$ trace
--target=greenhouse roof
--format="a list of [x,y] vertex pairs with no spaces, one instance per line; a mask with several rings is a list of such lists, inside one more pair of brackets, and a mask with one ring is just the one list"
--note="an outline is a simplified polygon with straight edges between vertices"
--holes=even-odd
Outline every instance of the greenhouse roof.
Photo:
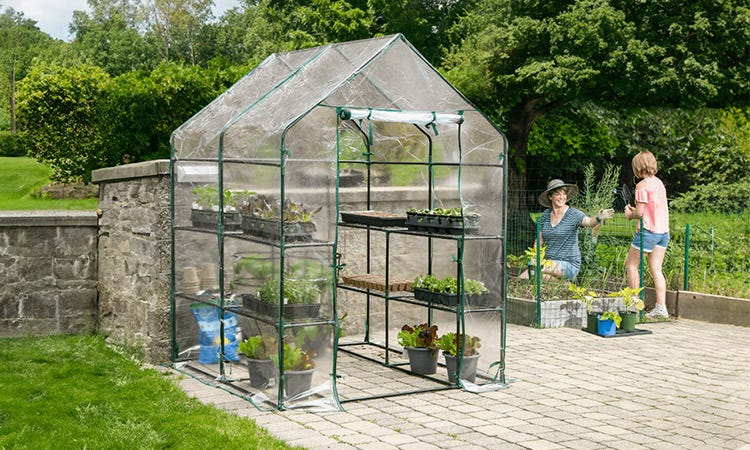
[[474,124],[497,135],[501,133],[456,89],[400,34],[389,36],[335,44],[271,55],[244,77],[178,128],[172,135],[172,145],[175,157],[179,159],[215,157],[228,147],[235,146],[235,152],[245,152],[249,141],[258,147],[276,139],[316,108],[330,108],[332,116],[342,107],[361,114],[361,110],[408,111],[414,113],[442,113],[444,118],[459,114],[481,124]]

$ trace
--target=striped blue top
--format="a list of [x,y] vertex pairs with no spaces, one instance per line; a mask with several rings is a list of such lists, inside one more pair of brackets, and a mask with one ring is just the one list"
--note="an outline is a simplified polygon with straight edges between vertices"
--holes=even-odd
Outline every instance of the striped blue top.
[[546,209],[541,216],[541,232],[543,240],[543,244],[546,248],[545,258],[550,260],[563,261],[567,262],[580,271],[581,257],[578,241],[578,228],[586,215],[581,211],[572,207],[569,207],[560,222],[554,228],[551,224],[551,209]]

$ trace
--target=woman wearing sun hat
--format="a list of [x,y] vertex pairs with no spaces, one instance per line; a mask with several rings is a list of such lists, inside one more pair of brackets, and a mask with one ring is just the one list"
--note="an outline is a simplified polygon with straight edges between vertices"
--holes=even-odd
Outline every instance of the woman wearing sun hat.
[[[553,179],[548,184],[546,189],[539,197],[539,203],[547,208],[540,216],[541,246],[546,246],[545,258],[552,262],[551,267],[542,267],[542,273],[545,279],[574,280],[580,270],[581,256],[578,241],[578,227],[595,227],[605,220],[611,218],[614,213],[614,209],[600,209],[594,217],[589,217],[581,211],[568,205],[567,202],[579,192],[576,185],[566,183],[559,179]],[[527,278],[529,273],[525,272],[520,277]]]

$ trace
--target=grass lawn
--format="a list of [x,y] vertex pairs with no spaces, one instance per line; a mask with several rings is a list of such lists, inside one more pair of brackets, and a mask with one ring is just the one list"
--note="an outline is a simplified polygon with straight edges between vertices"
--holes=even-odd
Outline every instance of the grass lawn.
[[62,200],[34,198],[32,195],[34,191],[50,182],[49,177],[50,169],[44,165],[31,158],[23,157],[0,157],[0,210],[96,210],[99,200],[95,198],[79,199],[66,199]]
[[252,421],[203,404],[187,396],[174,382],[158,371],[151,369],[142,369],[138,362],[106,346],[102,337],[89,335],[11,338],[0,339],[0,448],[153,449],[282,449],[293,448],[274,438]]

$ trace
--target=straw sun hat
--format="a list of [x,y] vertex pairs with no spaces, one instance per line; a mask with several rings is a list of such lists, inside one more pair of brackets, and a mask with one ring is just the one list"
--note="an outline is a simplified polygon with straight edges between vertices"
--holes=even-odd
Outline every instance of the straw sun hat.
[[550,200],[548,196],[550,192],[559,188],[564,188],[566,192],[568,199],[574,197],[578,192],[578,187],[572,184],[568,184],[559,179],[554,179],[549,182],[545,191],[540,194],[538,200],[541,205],[545,207],[551,207]]

